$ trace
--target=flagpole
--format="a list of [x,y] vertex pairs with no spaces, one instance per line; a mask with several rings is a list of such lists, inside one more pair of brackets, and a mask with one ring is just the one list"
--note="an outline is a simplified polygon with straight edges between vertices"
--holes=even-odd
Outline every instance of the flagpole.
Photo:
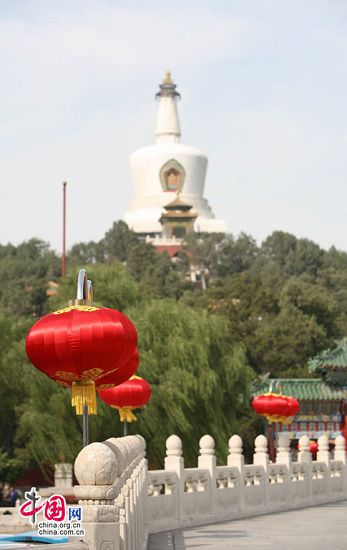
[[66,190],[67,182],[63,182],[63,234],[62,255],[62,277],[65,277],[66,273]]

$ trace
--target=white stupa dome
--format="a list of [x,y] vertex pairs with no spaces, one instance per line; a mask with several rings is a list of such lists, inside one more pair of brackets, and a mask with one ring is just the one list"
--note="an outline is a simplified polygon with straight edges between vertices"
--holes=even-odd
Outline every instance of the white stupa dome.
[[194,226],[196,231],[205,232],[226,232],[226,223],[220,219],[216,219],[207,201],[203,196],[208,158],[197,148],[185,145],[180,143],[180,128],[177,109],[177,98],[180,97],[168,71],[156,97],[159,101],[156,131],[156,140],[155,144],[140,148],[130,156],[131,173],[134,185],[134,197],[129,208],[125,214],[124,219],[130,228],[140,234],[160,235],[162,228],[159,220],[163,211],[163,207],[173,199],[175,193],[179,192],[182,199],[193,206],[198,213]]

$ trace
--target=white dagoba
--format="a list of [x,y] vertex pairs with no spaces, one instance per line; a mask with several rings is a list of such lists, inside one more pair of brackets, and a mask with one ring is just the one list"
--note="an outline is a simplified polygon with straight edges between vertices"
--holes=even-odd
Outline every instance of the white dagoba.
[[194,224],[195,231],[204,232],[227,232],[226,223],[220,219],[216,219],[207,201],[203,196],[207,166],[207,157],[197,148],[181,144],[180,139],[181,134],[177,106],[177,100],[180,96],[171,78],[170,72],[167,72],[164,80],[156,97],[159,103],[155,136],[155,144],[138,149],[130,157],[131,172],[134,185],[134,198],[124,216],[124,220],[136,233],[153,236],[161,234],[162,227],[159,221],[164,207],[174,199],[176,193],[180,193],[180,198],[185,202],[192,205],[198,216]]

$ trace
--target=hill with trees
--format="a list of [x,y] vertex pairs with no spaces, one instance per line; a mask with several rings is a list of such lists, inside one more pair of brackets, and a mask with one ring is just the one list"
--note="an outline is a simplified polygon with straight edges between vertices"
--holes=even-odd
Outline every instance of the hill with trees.
[[[35,238],[16,246],[0,245],[0,468],[3,477],[14,477],[20,471],[38,463],[44,469],[58,461],[73,461],[81,446],[81,420],[71,407],[69,391],[61,388],[30,365],[25,354],[25,335],[32,324],[42,315],[66,305],[69,299],[74,298],[78,270],[84,266],[93,282],[96,304],[121,310],[131,318],[138,330],[141,362],[139,372],[151,384],[153,391],[151,402],[139,415],[135,429],[147,439],[150,467],[157,467],[162,463],[166,437],[175,432],[183,441],[186,462],[190,466],[196,453],[199,437],[208,432],[215,437],[218,460],[225,457],[225,437],[237,432],[245,439],[246,453],[250,451],[254,436],[261,427],[250,408],[250,385],[255,378],[269,373],[276,377],[310,377],[306,364],[309,359],[347,334],[347,253],[332,248],[327,252],[311,241],[280,231],[274,232],[260,246],[249,235],[191,234],[184,245],[185,251],[173,261],[165,254],[158,254],[152,245],[139,240],[123,221],[114,223],[101,241],[75,244],[68,254],[68,275],[62,280],[60,258],[43,242]],[[99,440],[121,433],[119,421],[114,411],[99,401],[99,414],[90,420],[91,440]],[[193,264],[204,284],[193,283],[189,276],[189,263]],[[47,292],[55,282],[57,292]]]

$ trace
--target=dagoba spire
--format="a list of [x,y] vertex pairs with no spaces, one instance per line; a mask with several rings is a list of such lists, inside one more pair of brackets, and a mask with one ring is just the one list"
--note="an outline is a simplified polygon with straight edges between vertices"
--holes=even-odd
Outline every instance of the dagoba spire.
[[180,139],[180,127],[177,108],[177,98],[180,98],[180,94],[176,90],[176,84],[173,82],[170,71],[166,71],[165,77],[163,81],[159,86],[160,90],[155,97],[159,101],[155,137],[156,135],[156,143],[179,143]]
[[[158,110],[156,132],[156,143],[138,149],[130,157],[131,170],[134,184],[134,194],[130,205],[123,218],[129,227],[142,237],[149,239],[163,238],[162,220],[172,228],[173,234],[176,238],[183,238],[183,233],[194,228],[202,232],[211,232],[226,233],[226,226],[223,220],[216,219],[208,202],[204,197],[204,189],[207,166],[207,157],[198,148],[180,143],[180,129],[177,108],[177,100],[180,96],[168,70],[156,95],[158,102]],[[179,196],[172,203],[173,194],[178,192]]]

